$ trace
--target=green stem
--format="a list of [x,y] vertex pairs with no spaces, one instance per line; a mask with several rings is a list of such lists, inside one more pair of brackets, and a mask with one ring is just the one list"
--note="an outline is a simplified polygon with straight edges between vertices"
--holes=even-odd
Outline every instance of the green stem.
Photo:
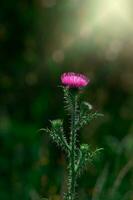
[[71,129],[70,145],[70,158],[69,163],[70,161],[69,166],[69,200],[74,200],[75,198],[75,193],[76,181],[75,166],[76,149],[76,129],[75,125],[76,119],[76,114],[77,104],[76,95],[74,95],[73,98],[74,98],[73,101],[73,110],[71,118],[72,116]]

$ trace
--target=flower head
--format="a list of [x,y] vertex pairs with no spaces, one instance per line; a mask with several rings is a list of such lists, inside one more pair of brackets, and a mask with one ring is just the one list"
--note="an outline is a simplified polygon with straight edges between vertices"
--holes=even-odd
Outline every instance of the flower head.
[[63,84],[71,88],[79,88],[87,86],[89,82],[89,80],[85,75],[77,73],[71,72],[66,73],[62,74],[61,79],[62,84]]

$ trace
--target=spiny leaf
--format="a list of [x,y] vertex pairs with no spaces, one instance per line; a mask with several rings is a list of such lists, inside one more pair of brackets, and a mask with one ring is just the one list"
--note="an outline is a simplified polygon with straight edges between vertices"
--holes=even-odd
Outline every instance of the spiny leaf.
[[42,130],[49,134],[53,141],[60,147],[68,153],[69,153],[69,149],[70,149],[65,136],[64,134],[63,127],[63,121],[61,120],[54,120],[52,121],[51,122],[51,129],[40,129]]
[[79,159],[76,166],[75,171],[78,177],[79,176],[80,176],[86,168],[88,163],[93,161],[97,155],[101,150],[104,150],[101,148],[97,149],[93,152],[92,150],[91,152],[90,146],[87,144],[83,144],[80,146],[79,153]]
[[77,130],[78,130],[89,123],[94,119],[99,118],[97,117],[102,117],[103,115],[103,114],[96,112],[92,112],[91,109],[92,111],[92,106],[87,102],[82,102],[80,106],[79,119],[77,123]]

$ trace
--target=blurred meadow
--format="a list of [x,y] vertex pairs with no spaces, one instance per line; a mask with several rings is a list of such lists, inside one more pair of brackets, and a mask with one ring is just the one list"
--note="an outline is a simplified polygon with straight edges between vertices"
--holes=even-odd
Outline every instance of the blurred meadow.
[[15,0],[0,1],[0,200],[38,200],[42,198],[49,198],[49,200],[61,200],[65,188],[66,178],[66,162],[63,153],[49,139],[48,135],[41,134],[38,130],[49,125],[49,121],[58,118],[64,118],[63,99],[63,93],[59,87],[60,83],[60,76],[63,72],[70,71],[78,72],[86,74],[91,80],[90,84],[84,92],[84,99],[92,104],[94,109],[104,113],[104,117],[93,122],[82,130],[79,137],[81,142],[91,144],[92,148],[101,147],[105,149],[95,163],[90,164],[87,171],[79,180],[79,185],[78,194],[80,200],[133,200],[133,25],[132,21],[133,17],[133,0],[99,0]]

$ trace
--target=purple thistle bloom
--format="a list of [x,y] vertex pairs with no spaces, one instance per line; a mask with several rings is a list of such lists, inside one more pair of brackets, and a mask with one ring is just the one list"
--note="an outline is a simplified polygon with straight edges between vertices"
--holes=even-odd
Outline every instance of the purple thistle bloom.
[[77,73],[71,72],[66,73],[62,74],[61,79],[62,84],[63,84],[71,88],[79,88],[87,86],[89,82],[89,79],[84,75]]

